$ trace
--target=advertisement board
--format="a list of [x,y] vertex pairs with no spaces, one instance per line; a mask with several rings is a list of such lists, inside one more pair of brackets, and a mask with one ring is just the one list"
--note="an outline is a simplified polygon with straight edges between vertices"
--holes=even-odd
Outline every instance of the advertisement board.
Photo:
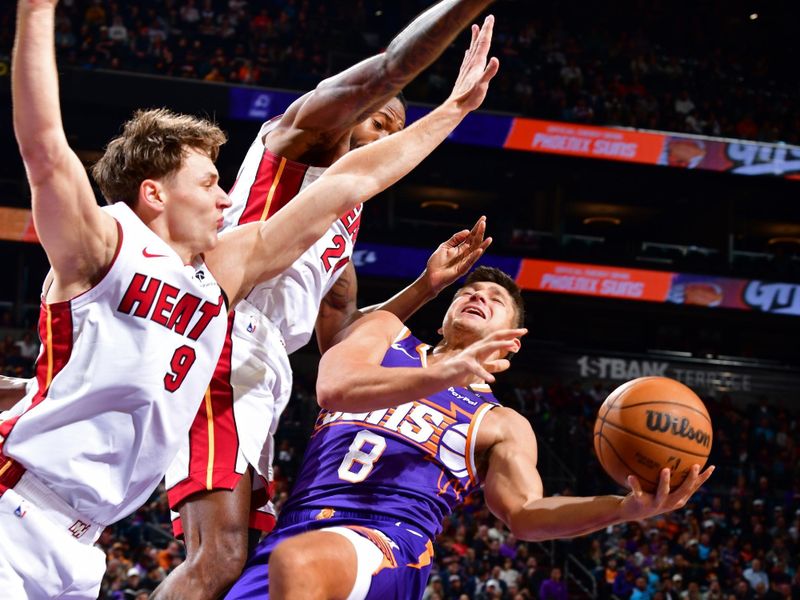
[[29,209],[24,209],[5,207],[0,207],[0,239],[14,241],[38,243],[38,238],[35,231],[33,221],[32,214]]
[[595,158],[647,164],[656,164],[662,152],[664,141],[664,135],[655,133],[647,133],[602,127],[516,118],[513,123],[504,147],[509,149],[557,154],[588,158]]
[[[690,274],[612,266],[512,257],[486,255],[477,263],[499,268],[516,278],[517,284],[524,290],[536,292],[583,295],[604,298],[756,311],[779,315],[800,316],[800,284],[740,279],[698,274]],[[430,251],[425,249],[366,243],[360,243],[354,255],[354,263],[360,274],[384,277],[415,278],[425,267]]]
[[[470,113],[447,140],[451,142],[488,147],[577,157],[721,172],[750,176],[777,176],[800,180],[800,147],[787,145],[630,129],[539,120],[485,112]],[[282,113],[300,95],[295,92],[254,88],[232,87],[231,91],[229,117],[236,119],[264,121]],[[407,125],[431,111],[430,107],[411,104],[408,109]]]
[[518,285],[524,289],[531,290],[647,301],[663,302],[669,294],[673,273],[617,267],[592,265],[530,259],[524,259],[517,280]]

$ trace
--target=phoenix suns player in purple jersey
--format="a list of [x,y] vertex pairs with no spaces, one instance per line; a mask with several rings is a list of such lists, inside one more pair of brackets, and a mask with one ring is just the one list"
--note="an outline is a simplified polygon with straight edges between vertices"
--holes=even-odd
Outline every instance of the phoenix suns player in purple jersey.
[[680,488],[669,490],[669,470],[662,471],[657,494],[645,494],[635,477],[628,478],[632,491],[626,496],[544,497],[542,483],[536,468],[536,439],[528,421],[513,410],[500,406],[487,384],[510,365],[506,355],[519,349],[525,311],[519,289],[511,278],[496,269],[482,267],[474,271],[454,297],[440,329],[444,338],[433,348],[419,341],[391,314],[380,311],[367,315],[344,331],[320,362],[317,390],[321,410],[294,490],[280,516],[276,530],[259,546],[227,598],[408,600],[422,597],[432,558],[432,540],[440,531],[442,519],[470,493],[482,486],[488,506],[520,540],[538,540],[583,535],[622,521],[641,519],[681,507],[712,473],[713,467],[701,474],[695,465]]

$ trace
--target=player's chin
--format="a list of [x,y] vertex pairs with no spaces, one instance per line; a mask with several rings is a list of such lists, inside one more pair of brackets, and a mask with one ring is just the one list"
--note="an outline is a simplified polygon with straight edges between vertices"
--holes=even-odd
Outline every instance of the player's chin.
[[206,250],[210,250],[214,249],[217,245],[219,240],[219,232],[215,229],[211,230],[206,238],[205,243]]
[[487,329],[487,324],[485,321],[475,317],[467,317],[465,318],[458,318],[454,320],[454,329],[465,335],[476,336],[482,337],[484,335],[490,333]]

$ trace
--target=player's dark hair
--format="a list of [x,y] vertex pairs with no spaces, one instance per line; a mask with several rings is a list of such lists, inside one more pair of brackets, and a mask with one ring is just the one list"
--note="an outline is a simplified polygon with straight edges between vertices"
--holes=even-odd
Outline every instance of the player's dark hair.
[[480,266],[470,273],[465,281],[465,285],[480,282],[489,282],[494,283],[504,288],[510,295],[514,303],[516,315],[516,327],[520,328],[524,326],[525,320],[525,312],[524,301],[519,287],[514,280],[509,275],[497,268],[485,266]]
[[408,103],[402,91],[401,91],[397,93],[395,97],[399,100],[403,107],[405,113],[407,113],[408,105]]
[[124,124],[122,134],[111,141],[100,159],[90,170],[108,203],[124,202],[134,209],[138,196],[141,182],[147,179],[160,179],[180,169],[188,150],[193,149],[206,154],[213,162],[217,158],[220,146],[226,142],[226,136],[219,127],[210,121],[189,115],[175,113],[166,109],[138,110],[131,119]]

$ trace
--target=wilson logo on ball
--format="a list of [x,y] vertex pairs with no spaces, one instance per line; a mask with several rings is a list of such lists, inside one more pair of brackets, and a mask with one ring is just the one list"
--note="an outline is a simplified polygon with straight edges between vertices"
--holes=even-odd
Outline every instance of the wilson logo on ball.
[[678,418],[673,416],[669,413],[651,410],[647,410],[646,426],[650,431],[663,433],[670,432],[674,435],[692,440],[705,447],[708,448],[710,444],[710,434],[699,429],[696,429],[690,425],[690,421],[686,417]]

